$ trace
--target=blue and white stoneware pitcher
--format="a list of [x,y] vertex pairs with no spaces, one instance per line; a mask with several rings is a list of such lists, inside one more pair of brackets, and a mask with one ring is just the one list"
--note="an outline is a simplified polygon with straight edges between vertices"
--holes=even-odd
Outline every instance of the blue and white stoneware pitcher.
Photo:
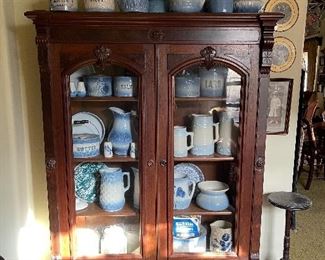
[[113,153],[117,155],[126,156],[128,155],[129,147],[130,149],[130,144],[132,143],[131,122],[131,112],[126,112],[123,110],[117,107],[110,107],[109,109],[112,111],[114,119],[113,125],[107,139],[107,141],[111,142],[113,147]]
[[[122,172],[122,168],[104,167],[98,171],[101,177],[100,188],[100,194],[99,199],[100,205],[105,211],[112,212],[119,211],[124,207],[125,203],[125,192],[129,190],[130,186],[130,172]],[[125,187],[124,180],[124,176],[128,177],[127,178],[126,185]]]
[[179,210],[188,208],[190,204],[195,190],[196,182],[192,180],[189,179],[185,173],[175,173],[174,178],[174,209]]

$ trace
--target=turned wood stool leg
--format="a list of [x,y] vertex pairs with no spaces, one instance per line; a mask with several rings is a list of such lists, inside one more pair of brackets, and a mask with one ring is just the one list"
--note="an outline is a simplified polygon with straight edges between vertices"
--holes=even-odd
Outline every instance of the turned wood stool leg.
[[283,257],[281,260],[289,260],[290,242],[290,237],[291,223],[292,211],[288,210],[286,210],[285,230],[284,242]]

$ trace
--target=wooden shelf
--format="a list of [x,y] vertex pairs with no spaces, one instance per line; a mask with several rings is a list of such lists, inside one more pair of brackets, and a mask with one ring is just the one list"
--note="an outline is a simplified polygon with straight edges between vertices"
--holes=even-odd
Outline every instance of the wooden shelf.
[[73,159],[74,163],[92,162],[102,162],[113,163],[134,162],[138,162],[138,159],[135,159],[128,156],[115,156],[111,158],[106,158],[102,155],[99,156],[91,158],[75,158]]
[[213,162],[222,161],[234,161],[235,158],[232,156],[225,156],[215,153],[214,155],[208,156],[197,156],[190,154],[186,157],[174,157],[174,161],[177,162],[191,162],[195,161],[202,162],[209,161]]
[[175,216],[180,215],[220,215],[225,216],[232,215],[234,210],[230,205],[226,210],[220,211],[208,211],[201,208],[196,205],[197,204],[191,203],[191,204],[188,209],[182,210],[174,210],[174,214]]
[[102,209],[96,204],[94,203],[90,203],[87,208],[83,210],[77,211],[76,216],[77,214],[77,218],[90,217],[125,217],[136,216],[138,215],[138,211],[127,204],[125,204],[124,208],[119,211],[115,212],[109,212],[105,211]]
[[118,102],[125,101],[132,102],[136,102],[139,100],[135,97],[122,97],[111,96],[107,97],[75,97],[71,98],[71,101],[74,102]]
[[192,101],[190,102],[194,101],[198,102],[199,101],[225,101],[228,99],[224,97],[176,97],[175,100],[177,102],[183,102]]

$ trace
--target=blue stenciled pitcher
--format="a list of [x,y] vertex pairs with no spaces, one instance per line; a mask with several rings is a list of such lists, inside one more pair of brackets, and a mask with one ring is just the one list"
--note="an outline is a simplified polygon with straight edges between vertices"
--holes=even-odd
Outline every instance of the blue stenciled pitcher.
[[[192,198],[194,194],[196,183],[195,181],[189,179],[185,173],[175,173],[174,178],[174,209],[179,210],[188,208],[191,202]],[[191,192],[190,190],[190,186],[192,186]]]
[[131,141],[132,143],[131,122],[131,112],[126,112],[123,110],[119,108],[115,107],[108,108],[112,111],[114,119],[113,125],[111,130],[108,136],[107,140],[112,143],[113,149],[113,153],[117,155],[126,156],[130,147]]
[[[100,189],[100,195],[99,199],[100,205],[105,211],[112,212],[119,211],[124,207],[125,203],[125,193],[130,187],[130,172],[122,172],[122,169],[120,168],[103,167],[99,172],[101,176]],[[125,188],[124,181],[124,176],[127,176],[127,183]]]

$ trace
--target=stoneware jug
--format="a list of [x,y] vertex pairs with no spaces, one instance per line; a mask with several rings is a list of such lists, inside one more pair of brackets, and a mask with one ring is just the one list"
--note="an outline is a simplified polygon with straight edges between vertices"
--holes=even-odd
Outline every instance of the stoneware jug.
[[[105,211],[112,212],[119,211],[124,207],[125,203],[125,193],[130,187],[130,172],[122,172],[122,169],[120,168],[103,167],[99,172],[101,177],[100,188],[100,195],[99,199],[100,205]],[[126,186],[125,188],[124,181],[124,176],[128,177],[127,178]]]
[[196,182],[188,178],[185,173],[175,173],[174,178],[174,209],[179,210],[188,208],[192,199],[195,190]]
[[[193,143],[193,139],[194,135],[193,132],[187,132],[185,126],[174,126],[174,157],[186,157],[188,154],[188,150],[189,150],[194,147],[193,146],[192,143]],[[187,144],[188,135],[190,138],[190,145]]]
[[140,192],[139,179],[139,170],[137,168],[133,167],[131,167],[132,171],[134,175],[134,182],[133,199],[133,206],[138,209],[139,209]]
[[215,252],[222,253],[226,253],[231,251],[232,249],[232,225],[230,222],[222,220],[218,220],[210,224],[211,231],[210,240],[210,251]]
[[115,107],[108,108],[112,111],[114,119],[113,125],[107,139],[107,141],[111,142],[113,147],[113,153],[117,155],[123,156],[127,156],[130,145],[132,141],[131,124],[131,112],[126,112],[123,110],[119,108]]
[[192,114],[193,118],[192,127],[194,133],[193,144],[193,148],[191,149],[191,153],[198,156],[211,155],[214,153],[214,144],[218,141],[219,137],[218,130],[218,124],[213,123],[213,119],[212,115],[208,114]]

